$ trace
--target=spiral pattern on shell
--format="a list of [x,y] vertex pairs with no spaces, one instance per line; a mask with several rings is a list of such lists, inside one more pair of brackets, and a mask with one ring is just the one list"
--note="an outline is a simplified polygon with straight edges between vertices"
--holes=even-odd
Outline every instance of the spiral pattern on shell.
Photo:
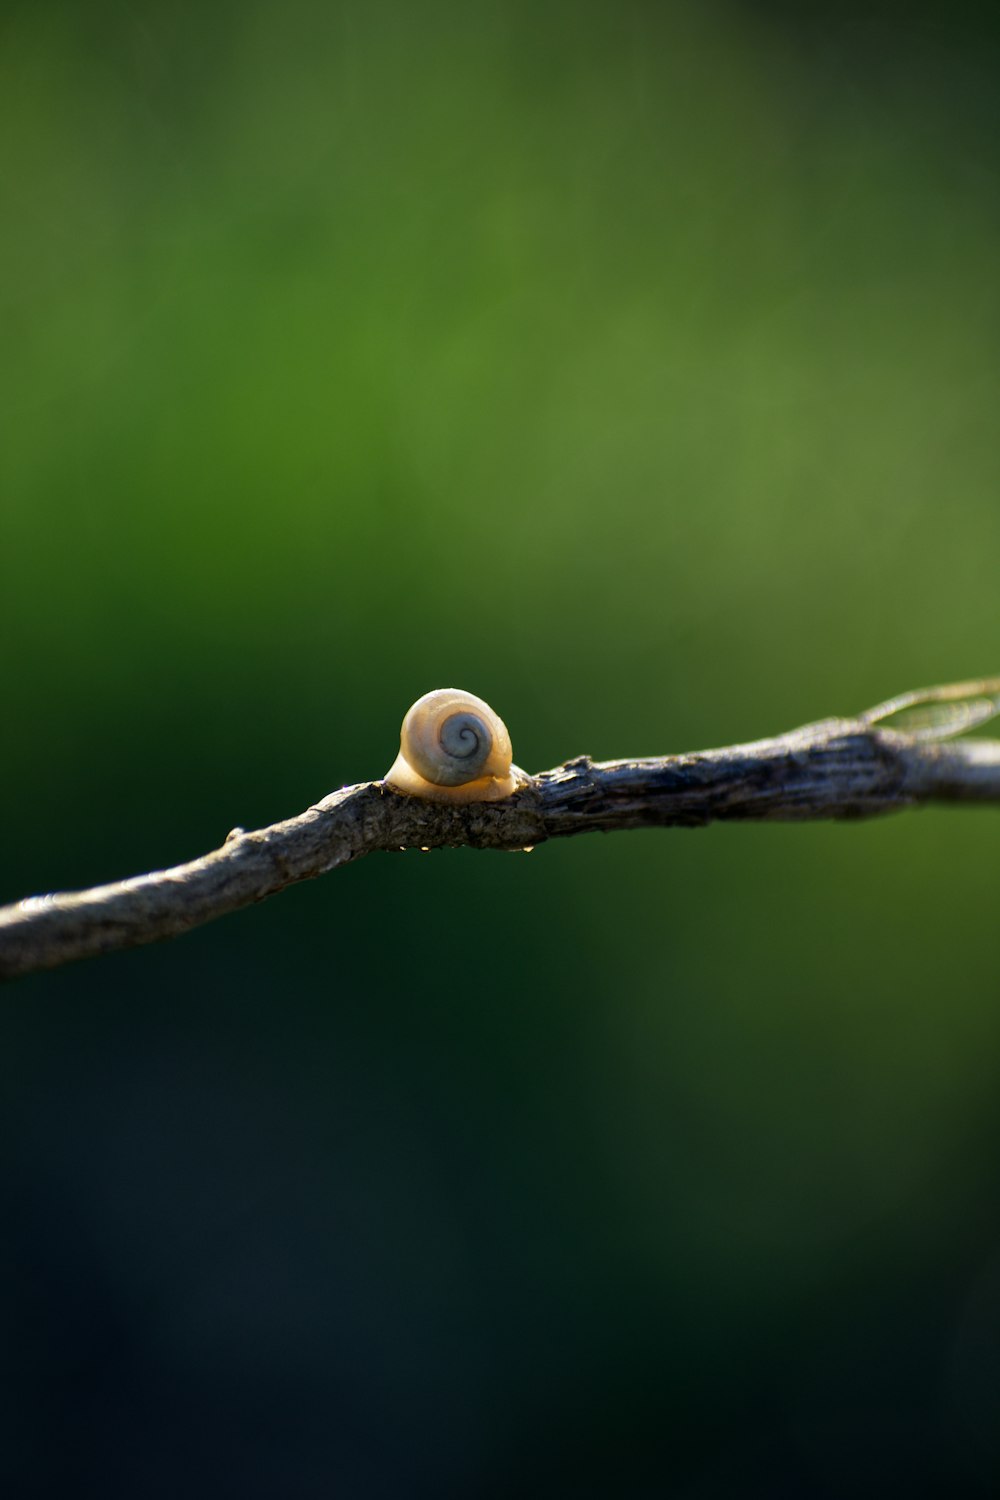
[[424,695],[411,707],[402,723],[400,753],[385,779],[395,789],[437,800],[493,800],[511,794],[519,774],[512,766],[512,748],[506,725],[482,699],[458,689],[439,689]]
[[421,698],[406,715],[401,734],[401,748],[411,766],[428,781],[438,786],[457,786],[489,773],[487,767],[507,746],[507,766],[510,758],[509,737],[502,723],[485,702],[454,690],[439,690]]

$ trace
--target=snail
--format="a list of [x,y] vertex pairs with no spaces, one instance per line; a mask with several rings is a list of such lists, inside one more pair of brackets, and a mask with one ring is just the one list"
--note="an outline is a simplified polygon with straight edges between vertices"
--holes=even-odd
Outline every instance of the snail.
[[496,801],[510,796],[527,776],[512,763],[512,746],[506,726],[484,700],[461,690],[451,688],[430,691],[415,702],[402,722],[400,752],[383,781],[394,790],[440,802]]

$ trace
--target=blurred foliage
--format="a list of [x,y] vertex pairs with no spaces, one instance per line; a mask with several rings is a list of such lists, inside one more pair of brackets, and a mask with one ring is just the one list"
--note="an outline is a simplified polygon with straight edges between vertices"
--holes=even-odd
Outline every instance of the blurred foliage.
[[[4,734],[0,899],[100,881],[181,860],[388,768],[403,711],[429,687],[456,683],[486,697],[509,723],[519,764],[679,750],[755,737],[922,685],[999,670],[997,31],[990,11],[910,11],[902,29],[886,7],[588,0],[460,6],[457,0],[76,5],[7,3],[0,22],[0,584]],[[943,810],[858,826],[729,828],[576,840],[510,858],[463,851],[373,859],[176,942],[27,981],[3,993],[3,1090],[12,1274],[8,1278],[15,1492],[373,1496],[526,1494],[538,1487],[621,1495],[990,1493],[1000,1464],[1000,1130],[994,814]]]

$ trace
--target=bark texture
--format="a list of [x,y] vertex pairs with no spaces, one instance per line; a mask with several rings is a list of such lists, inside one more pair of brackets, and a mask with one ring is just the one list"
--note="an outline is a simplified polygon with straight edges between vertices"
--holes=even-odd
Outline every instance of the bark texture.
[[[931,803],[1000,803],[1000,740],[942,741],[1000,712],[1000,681],[956,685],[905,695],[853,719],[828,719],[771,739],[720,749],[648,759],[593,763],[586,755],[529,778],[513,796],[500,802],[447,805],[401,795],[379,781],[344,787],[297,816],[256,831],[234,830],[222,847],[186,864],[79,892],[32,896],[0,910],[0,977],[7,979],[82,958],[173,936],[378,850],[456,846],[511,850],[585,832],[649,827],[700,826],[719,820],[801,820],[862,818]],[[882,727],[889,716],[906,728]]]

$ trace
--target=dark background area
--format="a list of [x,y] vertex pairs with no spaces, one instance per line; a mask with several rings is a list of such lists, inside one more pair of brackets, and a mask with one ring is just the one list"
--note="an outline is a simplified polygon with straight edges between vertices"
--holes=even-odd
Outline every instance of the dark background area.
[[[174,864],[389,767],[406,706],[430,687],[457,684],[487,698],[508,723],[520,765],[689,749],[759,737],[922,685],[1000,671],[998,31],[993,9],[746,3],[292,3],[3,5],[0,29],[0,637],[2,645],[0,901]],[[1000,1471],[1000,1048],[995,813],[936,809],[862,825],[732,827],[574,839],[515,856],[462,850],[374,857],[176,941],[19,982],[2,991],[2,1453],[8,1495],[434,1497],[550,1493],[685,1497],[993,1494]]]

